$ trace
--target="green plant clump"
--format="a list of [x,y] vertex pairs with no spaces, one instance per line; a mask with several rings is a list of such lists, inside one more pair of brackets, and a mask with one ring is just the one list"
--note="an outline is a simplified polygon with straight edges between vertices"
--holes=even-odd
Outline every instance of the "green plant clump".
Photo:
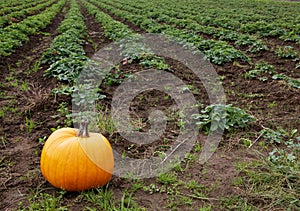
[[199,128],[207,133],[210,131],[214,132],[215,131],[221,130],[221,131],[225,130],[230,131],[233,129],[242,128],[246,128],[250,123],[255,121],[255,118],[247,113],[243,110],[241,108],[235,107],[231,105],[210,105],[202,109],[200,114],[197,114],[193,116]]

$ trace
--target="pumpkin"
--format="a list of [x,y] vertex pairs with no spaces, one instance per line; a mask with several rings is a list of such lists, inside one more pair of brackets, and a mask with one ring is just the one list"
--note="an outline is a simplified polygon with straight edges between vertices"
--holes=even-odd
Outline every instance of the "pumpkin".
[[70,128],[61,128],[52,133],[47,140],[42,150],[40,162],[41,171],[46,180],[55,187],[70,191],[80,191],[102,186],[108,183],[112,176],[114,165],[114,159],[111,146],[108,140],[101,133],[88,133],[88,121],[83,121],[80,125],[80,129]]

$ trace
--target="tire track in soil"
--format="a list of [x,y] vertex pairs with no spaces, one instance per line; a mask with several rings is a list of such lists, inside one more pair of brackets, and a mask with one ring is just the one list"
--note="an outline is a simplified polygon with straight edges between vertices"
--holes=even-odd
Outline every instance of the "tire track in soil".
[[[44,71],[49,67],[46,65],[41,65],[38,71],[26,74],[27,71],[33,68],[44,52],[50,45],[52,40],[58,33],[56,30],[62,21],[69,6],[65,5],[62,9],[47,27],[39,35],[30,36],[30,40],[21,47],[16,49],[14,53],[8,57],[3,58],[0,63],[0,71],[3,75],[0,79],[0,88],[1,94],[0,107],[9,106],[17,111],[7,111],[4,116],[0,118],[0,136],[5,141],[0,146],[0,150],[1,158],[11,164],[1,167],[0,180],[0,191],[2,198],[0,205],[0,210],[10,210],[17,209],[18,203],[22,201],[25,206],[28,202],[25,197],[29,192],[30,188],[34,188],[39,186],[45,182],[39,171],[39,157],[40,151],[43,145],[37,141],[39,137],[49,136],[51,132],[50,128],[57,126],[56,120],[50,118],[57,110],[59,103],[71,100],[67,98],[59,96],[56,97],[49,92],[56,86],[57,82],[54,78],[49,79],[44,77]],[[12,75],[14,82],[18,82],[18,86],[12,86],[6,79]],[[21,91],[20,84],[28,83],[27,90]],[[29,125],[30,121],[35,123],[32,129],[28,129],[28,124],[26,127],[26,120]]]

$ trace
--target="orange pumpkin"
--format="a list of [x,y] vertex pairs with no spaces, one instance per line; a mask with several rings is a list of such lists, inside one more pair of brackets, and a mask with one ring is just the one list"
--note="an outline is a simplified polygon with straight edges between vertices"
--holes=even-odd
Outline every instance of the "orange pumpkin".
[[59,129],[52,133],[47,140],[43,148],[40,161],[40,165],[43,176],[54,186],[69,191],[79,191],[102,186],[108,183],[112,175],[114,167],[114,159],[111,146],[107,139],[102,135],[98,133],[88,133],[88,124],[85,120],[81,125],[79,130],[72,128],[65,128]]

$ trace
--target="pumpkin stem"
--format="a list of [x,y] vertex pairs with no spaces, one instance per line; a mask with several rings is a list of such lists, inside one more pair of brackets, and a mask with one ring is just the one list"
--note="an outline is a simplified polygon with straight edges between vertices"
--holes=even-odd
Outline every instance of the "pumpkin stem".
[[88,127],[89,121],[88,123],[87,119],[83,119],[79,126],[79,128],[76,135],[78,137],[86,138],[89,137]]

